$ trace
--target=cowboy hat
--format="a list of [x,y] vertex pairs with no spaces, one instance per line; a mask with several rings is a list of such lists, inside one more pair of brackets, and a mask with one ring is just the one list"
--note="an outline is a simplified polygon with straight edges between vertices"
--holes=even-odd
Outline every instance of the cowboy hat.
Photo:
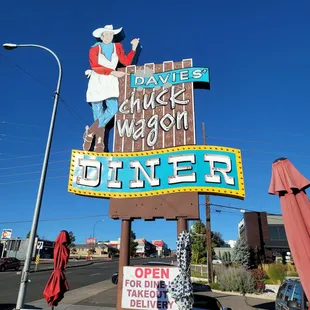
[[113,25],[107,25],[102,28],[97,28],[97,29],[93,31],[93,36],[96,38],[100,38],[104,32],[113,32],[114,36],[115,35],[121,32],[122,31],[122,27],[117,29],[113,29]]

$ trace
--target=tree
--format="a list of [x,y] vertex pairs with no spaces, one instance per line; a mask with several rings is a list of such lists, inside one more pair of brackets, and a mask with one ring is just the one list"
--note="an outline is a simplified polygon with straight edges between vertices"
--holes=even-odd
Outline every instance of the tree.
[[191,232],[192,238],[192,259],[193,263],[197,264],[200,263],[205,263],[206,261],[206,253],[207,255],[206,246],[206,242],[205,238],[206,232],[205,225],[200,221],[196,221],[193,226],[193,227],[190,232]]
[[70,231],[68,232],[69,236],[69,242],[68,247],[70,248],[74,248],[75,246],[75,244],[74,243],[76,239],[75,236],[72,231]]
[[235,246],[232,251],[231,259],[233,263],[239,264],[245,267],[246,269],[249,265],[250,257],[250,250],[248,246],[246,241],[243,238],[239,238],[237,241]]
[[213,232],[211,231],[212,246],[213,248],[216,247],[221,247],[225,246],[226,243],[225,242],[222,238],[222,237],[221,233],[217,232]]
[[[29,239],[30,238],[30,234],[31,232],[30,230],[26,236],[26,239]],[[39,238],[39,236],[40,235],[36,234],[36,238]]]
[[134,232],[132,230],[130,233],[130,256],[135,256],[138,244],[139,243],[135,242],[136,236]]

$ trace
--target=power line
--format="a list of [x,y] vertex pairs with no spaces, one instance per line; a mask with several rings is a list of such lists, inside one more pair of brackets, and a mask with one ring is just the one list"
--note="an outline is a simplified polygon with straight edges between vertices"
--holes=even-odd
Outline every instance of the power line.
[[31,140],[35,141],[39,141],[41,139],[32,138],[21,136],[8,135],[3,133],[0,133],[0,136],[9,137],[21,139]]
[[[41,163],[37,163],[39,164],[34,164],[24,165],[18,166],[8,167],[0,168],[0,170],[7,170],[12,169],[23,168],[27,167],[40,166],[43,164]],[[49,164],[52,164],[62,162],[68,162],[69,164],[69,160],[60,160],[56,161],[50,161]]]
[[[1,175],[1,178],[6,177],[19,176],[23,175],[27,175],[41,173],[41,170],[37,170],[37,171],[30,172],[20,173],[13,174]],[[63,170],[63,168],[58,168],[56,169],[49,169],[48,172],[59,171],[59,170]]]
[[[42,86],[50,91],[53,91],[54,94],[54,92],[51,88],[38,79],[32,74],[30,73],[15,62],[13,60],[1,53],[0,53],[6,60],[18,68],[33,79]],[[73,116],[75,117],[78,122],[84,126],[87,122],[69,105],[61,96],[60,98],[61,102],[65,104],[64,105]],[[83,125],[80,121],[81,119],[84,123]],[[37,127],[35,126],[27,126],[30,127]],[[6,122],[7,124],[9,123],[7,122]],[[15,123],[10,123],[13,124]]]
[[7,141],[17,143],[24,143],[35,142],[33,141],[25,141],[15,140],[3,138],[0,138],[0,141]]
[[[30,158],[35,157],[42,156],[45,154],[43,153],[39,153],[41,154],[25,155],[19,156],[13,155],[17,157],[14,157],[10,158],[0,159],[0,161],[12,160],[19,159]],[[63,150],[49,153],[52,155],[61,153],[68,152],[70,151],[71,153],[71,149],[66,149],[68,150]],[[3,155],[10,156],[12,155],[6,154],[4,154],[0,153],[0,155]]]
[[39,126],[34,125],[24,124],[12,122],[8,122],[8,121],[1,120],[0,123],[3,124],[8,125],[12,125],[22,127],[40,128],[44,128]]
[[268,142],[259,140],[254,140],[240,139],[236,139],[228,137],[216,136],[208,136],[208,138],[219,139],[223,140],[227,140],[239,142],[253,143],[258,144],[263,144],[277,146],[295,147],[300,147],[299,145],[285,144],[280,144],[272,142]]
[[[84,216],[74,217],[62,218],[44,219],[40,219],[39,222],[48,222],[55,221],[72,220],[76,220],[90,218],[103,217],[110,216],[107,214],[99,214],[97,215]],[[20,220],[18,221],[6,221],[0,222],[0,225],[7,224],[13,224],[28,223],[32,223],[32,220]]]
[[[15,181],[9,182],[4,182],[0,183],[0,185],[16,184],[21,183],[26,183],[34,181],[38,181],[41,179],[32,179],[28,180]],[[51,179],[66,178],[64,177],[68,178],[70,176],[66,175],[61,175],[63,176],[48,177],[45,179]]]
[[[264,212],[266,211],[258,210],[252,210],[247,208],[243,208],[231,206],[220,204],[218,204],[210,203],[211,206],[225,208],[235,210],[241,211],[254,212]],[[279,214],[275,214],[267,212],[265,212],[269,215],[281,215]]]
[[261,134],[265,132],[265,133],[275,135],[287,136],[304,137],[309,137],[309,135],[306,135],[297,133],[293,133],[287,132],[286,133],[280,132],[276,132],[260,130],[249,130],[245,129],[229,128],[224,128],[222,127],[220,128],[226,131],[237,131],[241,132],[256,133],[261,133]]

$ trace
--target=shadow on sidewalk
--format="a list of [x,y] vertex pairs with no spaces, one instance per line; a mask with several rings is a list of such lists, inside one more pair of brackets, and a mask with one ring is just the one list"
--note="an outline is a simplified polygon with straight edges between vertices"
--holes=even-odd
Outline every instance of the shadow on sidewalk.
[[[16,305],[17,304],[4,304],[0,303],[0,309],[3,310],[11,310],[15,309]],[[43,308],[39,308],[34,306],[28,305],[26,305],[22,308],[25,309],[35,309],[39,310]]]
[[275,303],[273,302],[268,302],[266,303],[265,303],[257,305],[251,306],[252,308],[257,309],[275,310]]

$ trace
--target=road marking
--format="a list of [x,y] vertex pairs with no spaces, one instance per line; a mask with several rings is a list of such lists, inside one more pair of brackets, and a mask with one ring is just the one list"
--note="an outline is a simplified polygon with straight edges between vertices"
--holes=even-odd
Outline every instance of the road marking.
[[89,276],[93,276],[100,275],[100,273],[97,273],[93,274],[89,275]]

